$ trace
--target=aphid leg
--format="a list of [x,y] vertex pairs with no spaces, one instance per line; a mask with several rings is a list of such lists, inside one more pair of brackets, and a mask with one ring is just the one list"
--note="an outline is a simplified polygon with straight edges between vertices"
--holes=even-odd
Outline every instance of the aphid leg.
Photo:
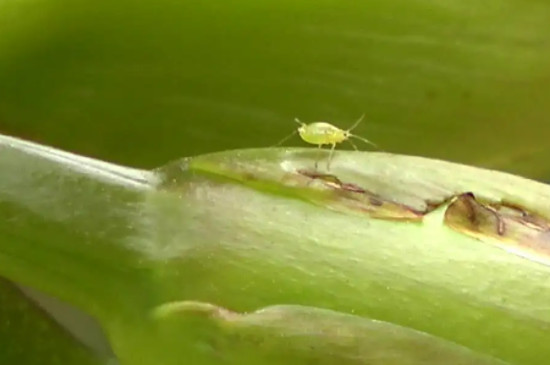
[[314,168],[316,170],[318,170],[318,166],[319,156],[321,154],[321,150],[322,146],[320,143],[318,146],[318,149],[319,153],[315,161]]
[[334,150],[335,150],[336,143],[333,143],[331,147],[330,154],[329,152],[329,157],[327,163],[327,171],[331,170],[330,169],[330,166]]
[[358,149],[356,145],[349,139],[346,140],[351,144],[355,151],[358,151]]

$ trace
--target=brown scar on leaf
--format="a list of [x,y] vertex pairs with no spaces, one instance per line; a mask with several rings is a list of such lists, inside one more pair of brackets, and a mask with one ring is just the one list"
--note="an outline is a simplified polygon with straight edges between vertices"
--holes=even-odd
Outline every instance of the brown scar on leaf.
[[523,224],[528,225],[535,229],[546,230],[550,230],[550,223],[548,219],[538,214],[531,212],[526,211],[524,208],[517,204],[509,202],[505,200],[497,204],[493,203],[489,203],[490,206],[502,215],[506,216],[516,221],[521,221]]
[[444,215],[444,223],[454,230],[485,242],[489,242],[519,255],[532,257],[538,255],[548,255],[550,263],[550,220],[519,205],[506,201],[495,202],[478,199],[471,191],[437,201],[426,202],[426,207],[423,211],[419,211],[371,192],[364,188],[355,184],[344,182],[334,175],[305,170],[297,170],[298,174],[308,178],[307,186],[314,182],[331,191],[335,194],[323,201],[324,205],[337,210],[353,211],[365,213],[373,218],[409,221],[421,221],[425,215],[443,206],[447,206]]
[[502,236],[505,232],[506,226],[496,209],[488,205],[486,206],[477,201],[473,193],[467,192],[456,197],[452,200],[445,213],[445,223],[456,230],[463,231],[467,231],[470,235],[481,234],[486,234],[490,233],[495,235]]
[[[281,170],[271,171],[262,170],[252,174],[245,169],[225,169],[223,177],[265,191],[292,197],[338,212],[376,219],[418,223],[423,221],[424,217],[439,209],[444,210],[443,224],[453,230],[523,257],[550,265],[550,215],[540,213],[544,206],[538,203],[532,205],[539,207],[538,212],[523,205],[502,199],[496,200],[481,199],[470,192],[458,191],[436,185],[428,179],[428,186],[421,186],[412,181],[411,189],[406,185],[409,180],[388,181],[382,176],[373,175],[372,181],[365,181],[364,186],[346,181],[335,175],[302,169],[286,168]],[[220,175],[216,166],[202,162],[192,168],[205,174]],[[419,194],[414,193],[416,187],[421,187]],[[435,191],[432,195],[429,190],[431,185]]]
[[485,202],[475,197],[473,193],[465,193],[457,196],[453,199],[447,208],[444,217],[444,223],[452,229],[485,242],[495,245],[505,250],[530,259],[548,264],[550,263],[550,224],[548,219],[538,214],[528,211],[524,208],[508,202]]
[[471,192],[467,192],[436,201],[426,201],[426,206],[424,210],[420,211],[383,197],[355,184],[344,182],[334,175],[305,170],[297,170],[298,174],[308,178],[306,187],[315,182],[317,187],[331,190],[335,194],[322,201],[324,205],[332,209],[367,213],[371,218],[421,222],[424,216],[445,205],[444,224],[456,231],[523,257],[550,265],[550,220],[517,204],[503,200],[498,202],[479,199]]
[[386,199],[355,184],[341,181],[337,176],[330,174],[325,174],[307,170],[297,170],[298,174],[306,177],[311,180],[305,184],[308,185],[314,181],[319,183],[325,187],[331,189],[333,193],[332,199],[325,200],[325,204],[334,209],[359,212],[365,213],[373,218],[394,220],[415,221],[421,221],[424,214],[405,205]]

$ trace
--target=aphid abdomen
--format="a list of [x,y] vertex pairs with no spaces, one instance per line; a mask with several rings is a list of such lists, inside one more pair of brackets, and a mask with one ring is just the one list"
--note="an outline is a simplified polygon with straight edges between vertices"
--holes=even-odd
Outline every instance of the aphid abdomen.
[[346,132],[328,123],[322,122],[315,122],[304,126],[299,130],[300,136],[304,141],[311,144],[320,145],[331,145],[335,144],[340,143],[347,139]]

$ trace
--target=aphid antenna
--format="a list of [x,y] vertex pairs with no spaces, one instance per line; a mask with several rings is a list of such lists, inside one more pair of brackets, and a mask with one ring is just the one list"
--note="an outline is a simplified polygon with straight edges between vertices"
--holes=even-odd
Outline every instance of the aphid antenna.
[[[349,133],[353,130],[361,123],[365,116],[365,114],[363,114],[347,131],[349,134],[349,136],[355,138],[364,142],[376,148],[378,148],[378,146],[374,143],[364,138],[351,133]],[[358,150],[354,143],[347,139],[351,143],[355,150]]]
[[306,124],[302,122],[297,118],[295,118],[294,121],[298,124],[302,126],[306,125]]
[[350,134],[350,137],[355,138],[364,142],[370,145],[371,145],[376,148],[379,148],[376,144],[362,137],[352,134]]
[[351,132],[353,130],[361,123],[365,116],[365,114],[364,114],[346,131]]

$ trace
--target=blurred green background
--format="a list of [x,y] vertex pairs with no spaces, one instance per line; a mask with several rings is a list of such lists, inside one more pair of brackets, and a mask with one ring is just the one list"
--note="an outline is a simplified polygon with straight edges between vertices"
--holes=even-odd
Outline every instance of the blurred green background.
[[[538,179],[550,179],[549,151],[550,115],[550,0],[203,0],[0,0],[0,132],[113,162],[143,168],[153,168],[180,157],[228,149],[271,146],[295,129],[294,116],[304,121],[327,120],[345,129],[365,112],[366,119],[355,132],[375,142],[385,151],[432,157],[509,171]],[[108,352],[103,342],[95,339],[97,352]],[[285,145],[304,145],[296,136]]]
[[[295,128],[294,116],[306,121],[324,119],[346,128],[365,112],[366,120],[356,132],[377,143],[383,150],[451,160],[510,171],[537,178],[550,178],[548,137],[549,133],[550,59],[550,2],[542,0],[358,0],[292,0],[182,1],[0,0],[0,131],[99,158],[148,169],[179,157],[227,149],[272,146]],[[297,136],[286,145],[303,145]]]

